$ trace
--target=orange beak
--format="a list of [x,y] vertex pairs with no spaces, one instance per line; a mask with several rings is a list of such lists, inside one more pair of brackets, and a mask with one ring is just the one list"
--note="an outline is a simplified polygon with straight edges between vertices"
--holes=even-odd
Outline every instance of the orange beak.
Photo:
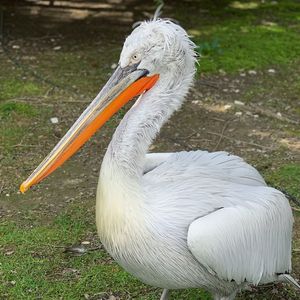
[[122,107],[128,102],[136,96],[140,95],[148,90],[155,84],[159,77],[157,74],[147,78],[148,71],[144,70],[136,69],[136,65],[124,68],[118,67],[112,76],[100,92],[60,141],[48,155],[25,181],[20,185],[20,190],[23,194],[32,186],[38,183],[48,176],[60,166],[69,158],[108,120]]

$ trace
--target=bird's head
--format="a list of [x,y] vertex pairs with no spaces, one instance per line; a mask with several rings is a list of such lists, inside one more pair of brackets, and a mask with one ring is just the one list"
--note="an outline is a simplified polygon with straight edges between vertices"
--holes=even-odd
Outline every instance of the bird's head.
[[147,21],[140,24],[127,38],[124,44],[120,57],[119,64],[121,68],[125,68],[131,65],[136,65],[137,69],[144,69],[148,71],[149,75],[160,74],[160,81],[165,77],[169,78],[173,76],[177,78],[185,73],[194,74],[196,57],[194,49],[195,49],[195,45],[189,38],[185,30],[180,26],[168,20],[157,19],[159,20]]
[[61,140],[21,186],[20,189],[23,193],[33,185],[45,178],[60,166],[80,148],[101,126],[125,104],[136,96],[143,94],[156,85],[166,90],[174,89],[180,90],[180,84],[185,78],[187,87],[193,78],[195,67],[195,61],[194,44],[191,42],[186,33],[180,26],[165,20],[152,20],[154,21],[144,22],[132,32],[125,42],[120,57],[119,65],[108,81],[99,93]]

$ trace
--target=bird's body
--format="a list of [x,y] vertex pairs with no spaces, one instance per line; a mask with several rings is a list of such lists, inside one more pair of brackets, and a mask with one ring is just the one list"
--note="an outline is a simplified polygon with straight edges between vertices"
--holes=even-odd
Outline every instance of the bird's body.
[[122,51],[118,68],[102,90],[49,155],[21,186],[21,191],[26,191],[29,187],[47,176],[81,146],[87,138],[124,104],[136,95],[141,95],[119,125],[108,148],[102,164],[97,192],[96,219],[98,232],[102,243],[115,260],[129,272],[147,284],[166,289],[161,299],[167,299],[167,289],[190,288],[200,287],[212,292],[215,299],[234,299],[236,292],[248,284],[258,284],[287,279],[296,286],[297,284],[290,275],[282,275],[291,271],[291,245],[293,217],[288,201],[281,192],[266,186],[265,182],[258,172],[240,158],[224,152],[209,153],[205,151],[148,154],[149,147],[163,125],[175,110],[180,107],[193,81],[195,70],[195,58],[194,45],[180,26],[166,20],[155,20],[142,23],[127,39]]
[[[277,231],[281,227],[285,217],[289,215],[288,222],[291,222],[289,206],[285,199],[276,191],[261,184],[254,180],[249,179],[249,185],[231,182],[240,180],[233,175],[228,174],[236,171],[240,176],[242,171],[247,176],[254,171],[249,167],[249,172],[242,161],[223,152],[211,154],[204,152],[198,151],[172,154],[166,161],[150,172],[146,173],[141,180],[140,192],[128,178],[116,180],[115,175],[111,186],[106,184],[107,176],[111,176],[111,165],[107,175],[105,168],[101,172],[101,182],[99,186],[97,209],[97,216],[98,228],[101,240],[108,251],[126,270],[146,283],[154,286],[172,289],[181,288],[202,287],[214,292],[229,294],[235,291],[244,279],[237,278],[235,282],[226,279],[226,275],[222,278],[217,277],[212,264],[209,268],[209,255],[205,261],[197,260],[188,241],[190,226],[196,224],[198,219],[213,215],[224,208],[244,208],[251,211],[251,203],[255,206],[250,214],[258,213],[266,207],[274,210],[273,217],[280,226],[274,226],[271,230],[280,235]],[[214,237],[213,226],[199,226],[206,233],[202,240],[199,236],[198,246],[209,252],[217,251],[215,259],[220,259],[219,264],[234,270],[240,254],[242,261],[237,265],[244,268],[245,274],[249,275],[249,281],[255,283],[273,281],[276,277],[274,271],[269,278],[266,274],[249,274],[252,269],[251,257],[242,252],[249,242],[256,252],[252,254],[258,258],[263,258],[264,262],[274,262],[274,250],[282,240],[278,239],[260,244],[255,244],[255,236],[246,236],[249,231],[261,237],[265,226],[272,226],[273,224],[257,224],[253,215],[253,222],[248,224],[251,228],[245,228],[244,245],[231,243],[229,238],[222,247]],[[283,266],[277,268],[278,273],[290,270],[290,249],[286,247],[286,243],[282,243],[284,258],[277,256],[277,262],[283,262]],[[227,234],[226,227],[228,221],[226,215],[220,219],[216,216],[215,225],[220,226],[218,234]],[[277,208],[283,208],[281,220],[278,220]],[[233,256],[227,257],[229,250],[234,251]],[[240,272],[231,276],[243,276]],[[229,234],[240,233],[237,229]],[[169,176],[174,170],[175,176]],[[261,276],[258,280],[252,276]],[[113,207],[113,213],[108,211]],[[267,248],[261,250],[260,246]],[[264,231],[264,237],[268,238]],[[290,228],[290,223],[286,225]]]
[[[143,104],[139,102],[125,118],[117,130],[106,154],[102,165],[97,195],[97,225],[101,241],[113,258],[129,272],[147,284],[168,289],[199,287],[205,288],[218,295],[232,295],[244,284],[244,280],[255,284],[276,280],[276,273],[283,273],[290,270],[290,245],[292,222],[291,210],[287,200],[280,192],[266,186],[264,181],[257,171],[239,158],[223,152],[210,153],[202,151],[161,154],[146,154],[145,135],[138,131],[133,135],[129,124],[136,117],[140,120],[140,124],[148,124],[140,117],[144,115],[150,124],[149,115],[138,111]],[[193,253],[193,242],[189,242],[189,235],[196,235],[196,247],[215,254],[198,254],[206,257],[203,261],[197,259],[197,255]],[[232,221],[230,208],[237,209],[235,226],[248,226],[244,228],[226,228],[228,222]],[[220,218],[216,217],[208,226],[204,226],[208,215],[213,217],[224,209],[229,208],[228,217],[225,212]],[[225,238],[225,234],[232,235],[232,241],[236,233],[238,241],[231,242],[230,238],[219,242],[214,235],[220,235]],[[211,263],[211,259],[221,260],[213,262],[223,268],[219,276]],[[239,219],[239,210],[248,212],[246,223]],[[197,228],[197,222],[202,219],[205,223]],[[140,128],[154,131],[150,125]],[[258,274],[256,268],[266,268],[266,272],[260,270]],[[129,139],[137,141],[134,145],[129,143]],[[251,253],[244,253],[251,247]],[[190,233],[194,226],[196,232]],[[143,100],[147,102],[146,94]]]
[[[192,81],[194,66],[190,63],[190,69],[178,71],[179,76],[175,78],[176,84],[167,78],[142,96],[127,114],[116,131],[102,163],[97,194],[96,217],[98,232],[102,243],[115,260],[129,272],[147,284],[168,289],[200,287],[211,291],[217,299],[224,297],[233,298],[237,290],[248,283],[256,284],[279,280],[277,275],[291,270],[291,237],[293,217],[287,199],[277,190],[267,187],[263,179],[256,170],[240,158],[224,152],[210,153],[203,151],[151,154],[147,154],[149,146],[163,124],[181,103]],[[169,27],[170,23],[160,21],[142,25],[157,28],[159,24]],[[193,56],[186,59],[193,61]]]

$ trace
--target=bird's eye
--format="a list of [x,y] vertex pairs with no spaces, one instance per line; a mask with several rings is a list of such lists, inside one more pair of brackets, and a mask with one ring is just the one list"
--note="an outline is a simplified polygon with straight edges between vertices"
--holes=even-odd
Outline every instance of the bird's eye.
[[138,62],[140,60],[140,56],[136,53],[131,56],[133,57],[131,57],[133,62]]

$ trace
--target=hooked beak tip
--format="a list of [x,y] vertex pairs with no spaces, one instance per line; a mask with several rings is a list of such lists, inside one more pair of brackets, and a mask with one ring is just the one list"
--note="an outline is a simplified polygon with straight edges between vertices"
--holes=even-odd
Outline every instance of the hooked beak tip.
[[23,194],[29,189],[29,185],[24,182],[20,185],[20,188],[19,189],[22,194]]

